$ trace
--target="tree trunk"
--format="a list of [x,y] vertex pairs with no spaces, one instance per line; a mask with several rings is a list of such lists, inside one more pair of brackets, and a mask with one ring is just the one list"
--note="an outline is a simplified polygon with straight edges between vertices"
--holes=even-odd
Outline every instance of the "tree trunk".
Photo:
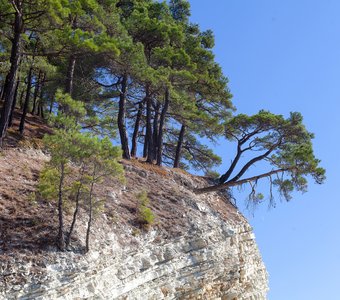
[[92,221],[92,205],[93,207],[92,199],[93,195],[94,180],[95,170],[92,177],[92,179],[91,186],[89,194],[89,217],[87,226],[86,239],[86,252],[90,251],[89,250],[89,245],[91,229]]
[[[76,62],[76,58],[75,55],[71,54],[69,58],[67,71],[65,85],[64,92],[69,94],[72,98],[74,79],[74,71]],[[58,109],[58,111],[63,111],[61,112],[67,113],[67,108],[61,107],[63,106],[59,104]],[[53,107],[53,103],[52,101],[50,108],[50,112],[51,112]]]
[[6,88],[7,82],[7,77],[6,75],[5,81],[2,87],[0,94],[0,101],[5,100],[3,99],[4,95],[4,92]]
[[75,225],[79,210],[79,197],[77,197],[76,200],[76,206],[73,215],[73,217],[69,232],[66,240],[65,247],[67,249],[68,249],[70,244],[71,238]]
[[39,116],[43,119],[45,118],[44,114],[44,110],[43,103],[40,99],[38,107],[38,116]]
[[163,108],[161,114],[159,124],[158,139],[157,144],[158,142],[157,153],[157,165],[161,166],[162,162],[163,142],[163,135],[164,129],[165,119],[169,104],[170,99],[169,94],[169,92],[168,87],[165,92],[165,100]]
[[4,101],[3,107],[1,112],[0,127],[0,149],[3,145],[3,140],[6,134],[11,110],[13,103],[14,98],[15,88],[16,79],[20,61],[20,55],[21,33],[23,28],[22,11],[22,1],[16,0],[15,2],[17,10],[15,14],[14,27],[14,35],[12,40],[12,44],[10,62],[11,64],[9,72],[6,78],[6,83],[4,93],[3,95]]
[[[74,229],[78,214],[79,210],[79,203],[81,191],[83,184],[81,180],[80,179],[80,184],[79,184],[75,198],[76,203],[75,210],[74,210],[72,222],[70,228],[66,241],[66,249],[69,247],[71,239],[72,234]],[[84,172],[84,166],[82,167],[81,176],[83,176]]]
[[54,101],[52,97],[51,100],[49,110],[50,115],[51,114],[53,109]]
[[21,111],[23,108],[24,101],[23,103],[25,89],[23,88],[20,94],[19,99],[19,105]]
[[68,67],[66,76],[65,89],[65,93],[67,93],[72,97],[73,88],[74,80],[74,73],[76,61],[76,57],[75,55],[71,54],[69,58]]
[[243,179],[242,180],[232,181],[231,180],[225,183],[220,184],[203,188],[197,189],[195,191],[196,194],[200,194],[217,191],[224,189],[225,189],[236,186],[240,186],[247,183],[254,182],[255,182],[263,178],[270,177],[274,175],[288,171],[294,170],[297,167],[290,167],[286,168],[283,168],[275,170],[270,171],[259,175]]
[[25,121],[28,109],[30,97],[31,90],[32,78],[33,67],[31,66],[29,70],[28,76],[27,83],[26,95],[23,109],[19,127],[19,131],[21,135],[24,133],[25,123]]
[[238,143],[237,152],[237,153],[231,165],[225,174],[222,175],[219,179],[219,183],[221,184],[227,181],[235,168],[240,158],[241,158],[242,152],[241,148],[240,143]]
[[145,137],[147,144],[147,157],[146,162],[151,163],[153,162],[154,158],[154,148],[153,141],[152,122],[152,100],[150,96],[150,93],[149,86],[147,86],[146,91],[146,106],[147,104],[146,111],[146,139]]
[[262,160],[265,158],[281,144],[281,139],[280,137],[280,141],[277,143],[273,145],[263,154],[253,158],[245,164],[239,172],[238,174],[228,181],[229,182],[233,182],[238,181],[251,166],[257,162]]
[[87,253],[89,250],[89,244],[91,228],[92,220],[92,196],[90,196],[89,203],[89,217],[87,226],[86,237],[86,248],[85,252]]
[[36,78],[35,85],[34,93],[33,98],[33,104],[31,112],[31,114],[35,114],[36,113],[37,101],[40,88],[41,75],[41,71],[39,69],[38,77]]
[[126,128],[126,105],[127,83],[127,79],[128,81],[127,75],[124,75],[122,79],[121,86],[121,90],[120,94],[119,105],[118,120],[117,120],[120,137],[121,143],[121,148],[123,152],[123,158],[126,159],[131,159],[130,153]]
[[16,85],[14,97],[12,105],[9,119],[8,123],[8,127],[11,127],[13,122],[13,116],[16,105],[17,99],[18,90],[20,82],[20,79],[18,75],[17,83]]
[[158,160],[157,159],[158,150],[157,152],[158,144],[158,132],[159,116],[160,104],[157,100],[157,103],[155,107],[155,110],[153,124],[153,142],[154,150],[153,148],[154,154],[154,159]]
[[[146,158],[148,154],[148,150],[149,142],[147,138],[146,132],[145,131],[144,137],[144,141],[143,154],[143,158]],[[143,131],[144,133],[144,128]]]
[[0,95],[0,101],[2,101],[4,90],[5,84],[5,82],[1,88]]
[[63,215],[63,190],[64,180],[65,166],[62,162],[61,167],[61,173],[59,182],[58,199],[58,218],[59,224],[57,241],[57,245],[59,249],[59,250],[64,251],[65,249],[65,245],[64,230]]
[[132,141],[131,154],[132,157],[136,157],[137,151],[137,141],[139,129],[141,119],[143,111],[144,103],[144,101],[143,101],[139,103],[139,105],[138,110],[135,123],[134,129],[132,137]]
[[185,130],[186,130],[186,126],[187,125],[183,124],[182,125],[179,136],[177,145],[175,158],[174,163],[174,168],[178,168],[179,166],[181,156],[181,152],[184,138]]
[[46,74],[44,74],[41,82],[40,89],[39,103],[38,108],[38,115],[42,118],[44,118],[44,103],[43,94],[43,90],[45,83],[46,78]]

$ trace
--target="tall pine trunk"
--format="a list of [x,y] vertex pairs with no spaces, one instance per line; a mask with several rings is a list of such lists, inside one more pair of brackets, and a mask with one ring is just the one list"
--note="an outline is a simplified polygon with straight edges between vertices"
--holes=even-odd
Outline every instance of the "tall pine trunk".
[[[67,70],[65,83],[64,92],[67,93],[72,97],[74,81],[74,73],[76,61],[76,56],[72,54],[71,54],[69,58]],[[67,113],[67,108],[63,107],[59,103],[58,110],[60,111],[64,111],[62,112]],[[53,102],[51,102],[50,111],[51,114],[53,107]]]
[[26,95],[24,104],[21,118],[19,128],[20,135],[24,133],[26,114],[27,115],[29,103],[31,90],[32,80],[33,67],[31,66],[29,70],[28,76],[27,83]]
[[126,128],[126,104],[127,86],[127,82],[128,80],[127,75],[124,75],[122,79],[121,86],[121,90],[120,94],[119,105],[118,120],[117,120],[120,137],[121,143],[121,148],[123,152],[123,158],[127,159],[131,159],[130,153]]
[[40,88],[40,93],[38,107],[38,115],[42,118],[44,118],[44,108],[43,91],[44,87],[46,78],[46,73],[44,73],[41,81]]
[[21,37],[21,33],[23,29],[22,8],[22,0],[16,0],[15,2],[17,10],[15,14],[14,26],[13,30],[14,34],[12,41],[12,46],[11,50],[10,63],[11,63],[9,72],[6,78],[6,82],[4,91],[3,96],[4,102],[3,107],[1,112],[0,125],[0,147],[4,146],[3,145],[3,140],[5,136],[7,131],[10,114],[14,99],[16,78],[20,62],[20,51]]
[[5,83],[4,83],[1,88],[0,95],[0,101],[3,99],[5,87]]
[[45,118],[44,114],[44,110],[43,103],[42,101],[39,101],[38,108],[38,113],[37,113],[39,117],[43,118],[43,119]]
[[24,104],[21,118],[19,127],[19,131],[21,135],[24,133],[26,116],[28,111],[30,96],[32,84],[33,69],[36,51],[37,49],[37,45],[38,41],[36,40],[34,48],[32,60],[28,75],[27,80],[27,87],[25,100]]
[[158,132],[159,116],[160,104],[157,100],[157,104],[155,106],[154,118],[153,123],[153,137],[154,155],[154,159],[158,160],[157,159],[157,158],[158,150],[157,152],[158,144]]
[[[147,158],[148,152],[149,142],[147,138],[146,131],[144,135],[144,139],[143,154],[143,158]],[[143,131],[144,133],[144,129],[143,127]]]
[[32,107],[31,114],[35,114],[36,113],[37,103],[38,96],[40,88],[41,75],[41,71],[39,69],[38,77],[36,77],[34,92],[33,97],[33,103]]
[[157,165],[159,165],[159,167],[162,163],[163,143],[163,137],[164,127],[166,115],[169,105],[170,99],[168,87],[165,91],[165,99],[163,108],[161,114],[159,123],[158,138],[157,144],[158,142],[157,151]]
[[[20,94],[19,99],[19,105],[21,111],[23,108],[24,100],[23,102],[25,91],[25,89],[23,88]],[[24,82],[25,84],[27,83],[25,82]]]
[[18,75],[17,83],[16,85],[14,97],[12,105],[9,119],[8,123],[8,127],[11,127],[13,123],[13,116],[16,105],[17,100],[18,92],[20,82],[20,78]]
[[152,122],[152,99],[150,95],[150,89],[148,85],[146,88],[146,135],[145,139],[147,143],[147,155],[146,162],[151,163],[153,162],[154,158],[154,148],[153,141]]
[[72,54],[71,54],[69,58],[68,66],[67,71],[65,85],[65,93],[68,93],[72,97],[74,81],[74,73],[76,61],[76,56]]
[[139,131],[140,123],[143,111],[144,105],[144,101],[143,101],[139,103],[138,111],[136,117],[134,129],[132,137],[131,155],[132,157],[136,157],[137,151],[137,140]]
[[49,109],[49,113],[51,114],[53,110],[54,101],[53,98],[51,98],[50,103]]
[[184,124],[182,124],[178,140],[176,151],[174,163],[174,168],[178,168],[180,163],[182,147],[185,133],[186,127],[186,125]]

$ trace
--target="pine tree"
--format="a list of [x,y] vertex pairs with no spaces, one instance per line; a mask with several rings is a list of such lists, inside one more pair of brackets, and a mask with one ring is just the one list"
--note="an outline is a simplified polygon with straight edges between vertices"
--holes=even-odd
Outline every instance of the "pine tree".
[[[270,199],[273,199],[272,186],[277,187],[280,193],[286,200],[290,200],[290,195],[293,190],[302,191],[306,191],[307,185],[307,176],[311,176],[319,185],[325,181],[325,170],[319,166],[320,161],[314,156],[312,145],[313,134],[307,131],[302,122],[302,118],[301,114],[295,112],[291,113],[289,118],[285,119],[282,115],[276,115],[266,111],[261,111],[257,114],[252,116],[241,114],[234,117],[225,124],[225,135],[230,140],[236,141],[237,145],[236,154],[228,170],[221,176],[219,185],[209,187],[198,190],[199,193],[219,190],[248,183],[251,187],[251,192],[249,198],[254,201],[264,198],[256,193],[257,182],[263,178],[269,178],[270,182]],[[268,163],[271,168],[269,170],[252,177],[243,178],[244,174],[249,170],[249,168],[259,161],[264,161]],[[251,158],[240,166],[241,158],[245,153],[255,153],[256,155]],[[235,172],[237,166],[239,167],[239,171]]]

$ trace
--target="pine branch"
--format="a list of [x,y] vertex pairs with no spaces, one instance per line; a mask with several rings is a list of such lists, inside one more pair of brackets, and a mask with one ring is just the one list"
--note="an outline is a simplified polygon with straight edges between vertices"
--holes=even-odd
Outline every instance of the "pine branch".
[[221,184],[207,187],[195,190],[195,194],[200,194],[217,191],[229,188],[235,186],[239,186],[244,184],[247,183],[258,181],[258,180],[263,178],[270,177],[273,175],[286,172],[287,171],[291,171],[297,168],[295,167],[297,166],[291,166],[293,167],[282,168],[270,171],[266,173],[236,181],[231,181]]

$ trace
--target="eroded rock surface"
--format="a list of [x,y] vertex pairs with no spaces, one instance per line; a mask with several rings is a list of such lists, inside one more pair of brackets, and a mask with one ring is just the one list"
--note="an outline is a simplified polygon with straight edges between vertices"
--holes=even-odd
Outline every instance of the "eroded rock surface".
[[[1,262],[0,267],[0,299],[171,299],[196,299],[257,300],[266,299],[267,286],[267,273],[258,250],[252,230],[246,220],[228,200],[225,195],[215,193],[204,195],[193,194],[193,188],[207,184],[205,180],[176,170],[144,167],[141,163],[125,162],[127,182],[124,187],[119,183],[106,183],[107,209],[103,215],[97,218],[92,240],[91,251],[85,255],[73,251],[60,253],[52,246],[36,250],[28,248],[11,248],[9,242],[0,249]],[[136,219],[136,194],[144,190],[148,192],[152,208],[158,218],[156,224],[147,231],[139,228]],[[77,234],[81,243],[85,224],[78,223]],[[35,161],[45,161],[46,157],[37,151]],[[16,161],[26,154],[21,152],[16,155]],[[32,166],[32,173],[36,171]]]

